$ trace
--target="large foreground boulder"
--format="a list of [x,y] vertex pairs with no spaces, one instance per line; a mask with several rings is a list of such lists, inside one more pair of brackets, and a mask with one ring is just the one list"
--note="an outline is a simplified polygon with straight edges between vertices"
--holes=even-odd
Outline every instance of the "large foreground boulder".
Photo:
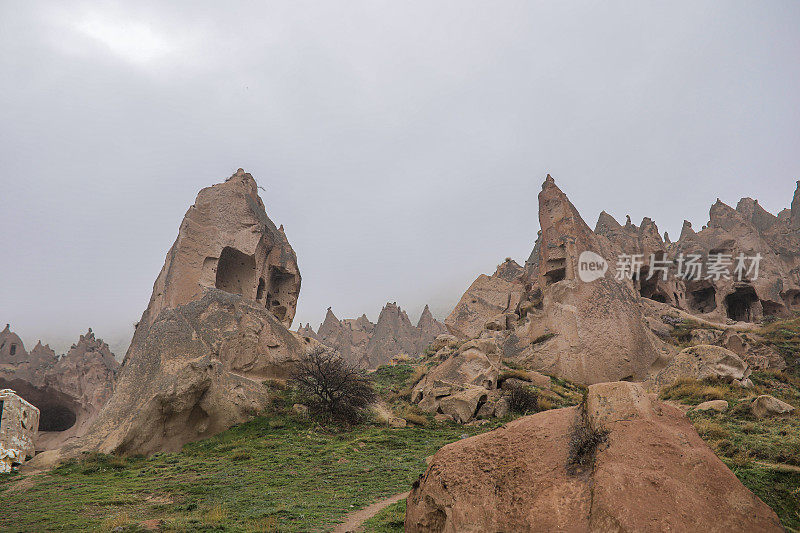
[[651,400],[637,383],[619,382],[590,386],[585,408],[575,407],[548,411],[517,420],[491,432],[447,445],[434,455],[425,474],[415,484],[407,500],[406,532],[558,531],[635,531],[639,532],[750,531],[784,531],[775,513],[738,481],[735,475],[715,456],[680,410]]

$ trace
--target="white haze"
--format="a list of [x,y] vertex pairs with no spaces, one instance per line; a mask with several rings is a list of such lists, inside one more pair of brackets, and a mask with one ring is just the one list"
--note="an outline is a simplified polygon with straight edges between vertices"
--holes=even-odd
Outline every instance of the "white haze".
[[592,227],[602,208],[621,220],[629,213],[636,224],[647,215],[676,238],[684,217],[700,228],[717,196],[732,206],[742,196],[757,197],[773,214],[788,206],[800,172],[800,2],[477,2],[124,2],[114,3],[13,2],[0,0],[0,322],[10,322],[29,348],[40,338],[63,350],[90,326],[120,352],[128,341],[184,213],[200,188],[218,182],[242,167],[258,178],[270,218],[283,226],[298,256],[303,281],[296,321],[318,325],[330,305],[340,318],[366,314],[374,321],[383,303],[396,300],[415,319],[426,302],[443,319],[478,273],[490,273],[507,255],[524,262],[537,235],[537,196],[544,174],[551,173]]

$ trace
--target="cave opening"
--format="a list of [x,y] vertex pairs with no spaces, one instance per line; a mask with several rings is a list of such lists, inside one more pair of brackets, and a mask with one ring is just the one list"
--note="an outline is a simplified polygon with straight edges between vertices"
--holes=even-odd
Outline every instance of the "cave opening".
[[77,418],[75,413],[66,406],[58,404],[53,404],[40,407],[39,431],[52,431],[56,432],[65,431],[73,426],[76,422]]
[[272,312],[275,317],[281,321],[285,320],[288,314],[294,277],[292,274],[279,267],[273,266],[269,268],[269,289],[267,293],[265,307]]
[[766,316],[777,317],[782,315],[784,311],[784,307],[779,304],[771,301],[765,300],[761,300],[763,314],[766,318]]
[[752,322],[754,318],[754,313],[753,304],[759,300],[753,287],[749,286],[743,287],[738,287],[730,294],[725,297],[725,305],[728,317],[736,321]]
[[263,295],[265,287],[265,283],[264,278],[259,278],[259,282],[258,284],[256,296],[256,300],[259,301],[263,298]]
[[693,311],[701,313],[706,313],[716,309],[716,290],[709,282],[707,285],[698,287],[688,291],[689,296],[688,301],[690,307]]
[[647,278],[649,270],[647,267],[643,267],[640,272],[641,272],[639,286],[640,284],[639,292],[641,297],[663,303],[667,303],[670,297],[664,292],[658,288],[658,282],[659,278],[655,275],[651,278]]
[[795,290],[791,290],[782,295],[787,307],[791,309],[795,309],[800,307],[800,291]]
[[252,297],[252,293],[246,296],[245,291],[251,291],[254,284],[255,272],[255,260],[253,256],[244,253],[232,247],[225,247],[222,251],[217,265],[216,280],[215,284],[216,288],[227,292],[244,296]]
[[566,262],[565,258],[558,258],[556,259],[551,259],[547,261],[547,267],[548,269],[544,276],[547,284],[550,285],[566,279]]
[[68,430],[76,424],[79,407],[73,398],[51,388],[38,388],[25,381],[17,380],[7,381],[0,378],[0,389],[7,388],[14,390],[19,396],[39,409],[39,432],[60,432]]

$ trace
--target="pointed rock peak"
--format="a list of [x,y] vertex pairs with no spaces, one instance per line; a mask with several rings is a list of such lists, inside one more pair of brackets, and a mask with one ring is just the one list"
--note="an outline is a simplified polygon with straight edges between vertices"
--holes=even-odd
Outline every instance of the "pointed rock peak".
[[5,333],[10,332],[10,324],[7,323],[5,327],[2,331],[2,333]]
[[631,219],[631,216],[628,214],[626,214],[626,222],[625,226],[628,227],[633,226]]
[[551,184],[555,185],[555,182],[553,177],[548,173],[546,176],[544,184]]
[[332,320],[336,320],[334,321],[339,322],[338,318],[336,316],[332,310],[332,307],[328,307],[326,314],[325,321]]
[[228,182],[235,179],[242,179],[240,180],[249,179],[253,179],[251,174],[247,173],[244,169],[238,167],[237,171],[224,181]]
[[622,227],[616,219],[604,210],[599,215],[594,231],[598,234],[606,234],[622,229]]
[[800,181],[797,181],[797,186],[793,198],[791,205],[790,216],[790,226],[796,229],[800,229]]
[[668,232],[666,231],[665,230],[663,239],[666,244],[670,244],[671,243]]
[[685,239],[690,238],[696,235],[696,232],[693,230],[691,222],[684,220],[680,236],[678,241],[681,241]]

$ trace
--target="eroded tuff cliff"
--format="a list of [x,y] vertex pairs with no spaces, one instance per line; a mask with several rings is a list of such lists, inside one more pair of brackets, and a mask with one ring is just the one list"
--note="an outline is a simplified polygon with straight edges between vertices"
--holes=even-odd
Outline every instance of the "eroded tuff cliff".
[[77,341],[63,357],[58,358],[53,350],[39,341],[29,354],[19,337],[13,333],[7,325],[0,335],[0,388],[10,388],[40,410],[39,434],[36,440],[37,451],[55,448],[85,433],[111,395],[119,365],[106,343],[96,337],[91,329]]
[[412,324],[407,314],[395,302],[385,304],[381,311],[377,323],[373,323],[364,315],[356,319],[347,319],[339,320],[329,307],[325,319],[316,332],[308,324],[298,328],[298,334],[315,339],[340,353],[345,360],[364,368],[374,368],[387,363],[394,357],[402,354],[409,355],[419,355],[437,335],[447,332],[445,326],[435,319],[426,305],[416,326]]
[[[539,195],[539,231],[531,255],[521,271],[506,261],[493,276],[480,275],[445,321],[450,332],[462,338],[494,337],[503,345],[504,357],[524,366],[584,383],[594,383],[618,379],[640,380],[663,367],[677,352],[654,336],[663,327],[659,318],[665,314],[693,316],[721,327],[757,322],[765,316],[786,316],[800,307],[800,181],[790,208],[775,216],[763,209],[755,199],[743,198],[734,209],[718,200],[709,211],[709,223],[698,233],[685,221],[680,238],[674,242],[662,237],[655,222],[646,217],[638,227],[628,218],[623,226],[607,213],[602,212],[593,231],[549,175]],[[595,281],[583,281],[578,274],[580,253],[589,251],[606,261],[607,271]],[[619,279],[616,274],[620,256],[636,255],[641,264],[633,275]],[[699,277],[681,276],[678,269],[693,255],[705,266]],[[708,265],[720,259],[727,262],[729,276],[709,276]],[[753,264],[752,258],[758,257],[758,270],[736,270],[739,258],[745,258],[745,268]],[[665,280],[658,267],[671,269]]]
[[[107,453],[147,453],[178,449],[187,442],[204,438],[250,418],[267,407],[270,393],[263,383],[266,378],[286,378],[295,362],[317,342],[298,336],[287,329],[294,315],[301,281],[295,255],[284,233],[267,216],[253,176],[240,169],[224,182],[201,190],[181,224],[177,238],[154,285],[152,297],[138,325],[118,376],[114,392],[100,414],[82,438],[62,448],[55,458],[73,455],[81,451],[96,450]],[[40,458],[41,463],[53,460],[53,455]]]

